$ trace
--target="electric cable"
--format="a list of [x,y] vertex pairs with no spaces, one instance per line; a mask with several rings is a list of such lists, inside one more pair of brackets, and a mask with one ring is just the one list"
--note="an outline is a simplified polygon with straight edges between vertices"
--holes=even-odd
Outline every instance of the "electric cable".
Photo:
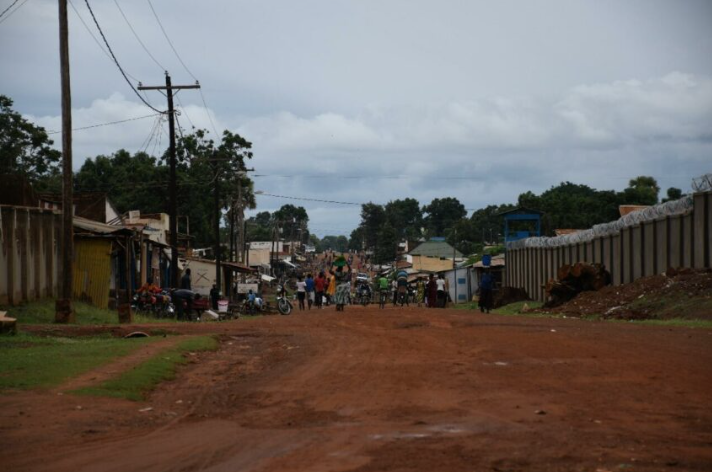
[[[151,114],[148,115],[110,122],[92,125],[77,128],[73,128],[72,131],[77,131],[89,129],[106,126],[124,123],[132,121],[135,121],[152,117],[160,116],[162,114]],[[45,134],[49,135],[58,134],[62,131],[49,131]]]
[[22,3],[9,13],[3,18],[1,17],[9,10],[20,0],[15,0],[15,2],[13,3],[0,14],[0,24],[7,20],[9,18],[23,6],[28,0],[23,0]]
[[151,0],[147,0],[147,1],[160,28],[169,45],[183,67],[194,80],[198,80],[192,72],[188,68],[178,53],[169,37],[160,20],[152,4]]
[[[198,79],[191,71],[184,62],[174,46],[163,25],[155,9],[152,4],[151,0],[147,0],[148,3],[159,26],[165,38],[176,57],[189,75],[198,83],[199,83]],[[202,88],[198,89],[198,90],[207,115],[213,131],[217,140],[221,135],[217,130],[210,111],[203,93]]]
[[95,24],[107,48],[111,55],[114,62],[118,68],[124,78],[139,99],[147,106],[158,113],[165,113],[165,111],[162,111],[155,108],[147,101],[143,97],[134,86],[128,78],[126,74],[118,61],[105,36],[89,3],[89,0],[84,0]]
[[[68,0],[71,7],[77,16],[88,33],[92,38],[103,53],[113,62],[113,60],[110,54],[96,37],[89,27],[85,21],[83,17],[79,12],[73,3],[72,0]],[[127,72],[126,73],[127,76],[136,82],[140,82],[140,80],[135,77]]]
[[2,18],[14,5],[18,3],[19,0],[14,0],[7,8],[0,13],[0,18]]
[[120,6],[117,0],[114,0],[114,2],[121,14],[127,24],[131,30],[134,36],[144,50],[148,55],[158,66],[163,71],[167,70],[151,53],[148,49],[144,43],[140,38]]

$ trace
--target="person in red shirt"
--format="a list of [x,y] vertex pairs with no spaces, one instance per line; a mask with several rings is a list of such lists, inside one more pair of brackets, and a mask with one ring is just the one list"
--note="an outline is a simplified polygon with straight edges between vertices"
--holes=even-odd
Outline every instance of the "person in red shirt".
[[323,308],[322,300],[323,300],[325,288],[326,288],[326,279],[325,275],[322,270],[315,279],[315,304],[318,309]]

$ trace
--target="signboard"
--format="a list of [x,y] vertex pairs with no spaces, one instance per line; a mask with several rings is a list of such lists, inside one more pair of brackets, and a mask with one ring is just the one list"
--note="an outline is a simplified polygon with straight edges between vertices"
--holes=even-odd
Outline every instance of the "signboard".
[[253,293],[258,293],[258,283],[238,283],[237,286],[237,293],[240,294],[247,294],[251,289]]

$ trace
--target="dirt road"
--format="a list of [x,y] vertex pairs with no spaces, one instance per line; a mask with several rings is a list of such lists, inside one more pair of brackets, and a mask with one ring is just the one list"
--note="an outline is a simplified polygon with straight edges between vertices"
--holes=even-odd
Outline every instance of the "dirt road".
[[219,352],[198,354],[175,380],[161,385],[146,402],[77,397],[57,391],[41,393],[14,393],[0,398],[0,462],[4,471],[360,471],[639,471],[712,470],[712,331],[561,319],[508,317],[442,310],[347,307],[343,314],[328,310],[220,324],[185,325],[184,332],[215,332],[223,336]]

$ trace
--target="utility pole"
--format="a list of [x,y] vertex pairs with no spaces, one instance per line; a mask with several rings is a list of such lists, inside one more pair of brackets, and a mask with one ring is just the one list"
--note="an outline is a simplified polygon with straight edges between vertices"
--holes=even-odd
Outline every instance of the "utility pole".
[[72,304],[73,290],[73,254],[74,250],[73,237],[73,181],[72,158],[72,125],[70,75],[67,0],[59,0],[59,34],[60,56],[61,94],[62,122],[63,190],[62,209],[62,235],[61,240],[62,262],[62,288],[60,296],[55,304],[55,322],[62,323],[75,322],[75,316]]
[[253,172],[255,168],[251,168],[238,172],[238,195],[237,206],[238,210],[237,215],[237,224],[238,230],[236,247],[239,248],[239,255],[236,260],[241,263],[245,263],[244,248],[245,244],[244,217],[244,207],[245,207],[243,195],[242,178],[247,175],[247,172]]
[[216,284],[219,291],[221,291],[222,287],[221,260],[221,253],[220,234],[219,230],[221,213],[220,208],[220,196],[219,159],[216,154],[214,158],[215,183],[214,192],[214,230],[215,238],[214,249],[216,265]]
[[168,104],[168,108],[167,112],[169,120],[169,149],[170,159],[169,204],[171,260],[171,278],[170,285],[173,289],[178,287],[178,241],[177,216],[176,164],[175,127],[175,120],[173,98],[173,91],[185,89],[199,89],[200,85],[196,82],[196,85],[172,85],[170,76],[166,70],[165,76],[166,76],[165,86],[144,86],[139,83],[138,90],[165,90]]

